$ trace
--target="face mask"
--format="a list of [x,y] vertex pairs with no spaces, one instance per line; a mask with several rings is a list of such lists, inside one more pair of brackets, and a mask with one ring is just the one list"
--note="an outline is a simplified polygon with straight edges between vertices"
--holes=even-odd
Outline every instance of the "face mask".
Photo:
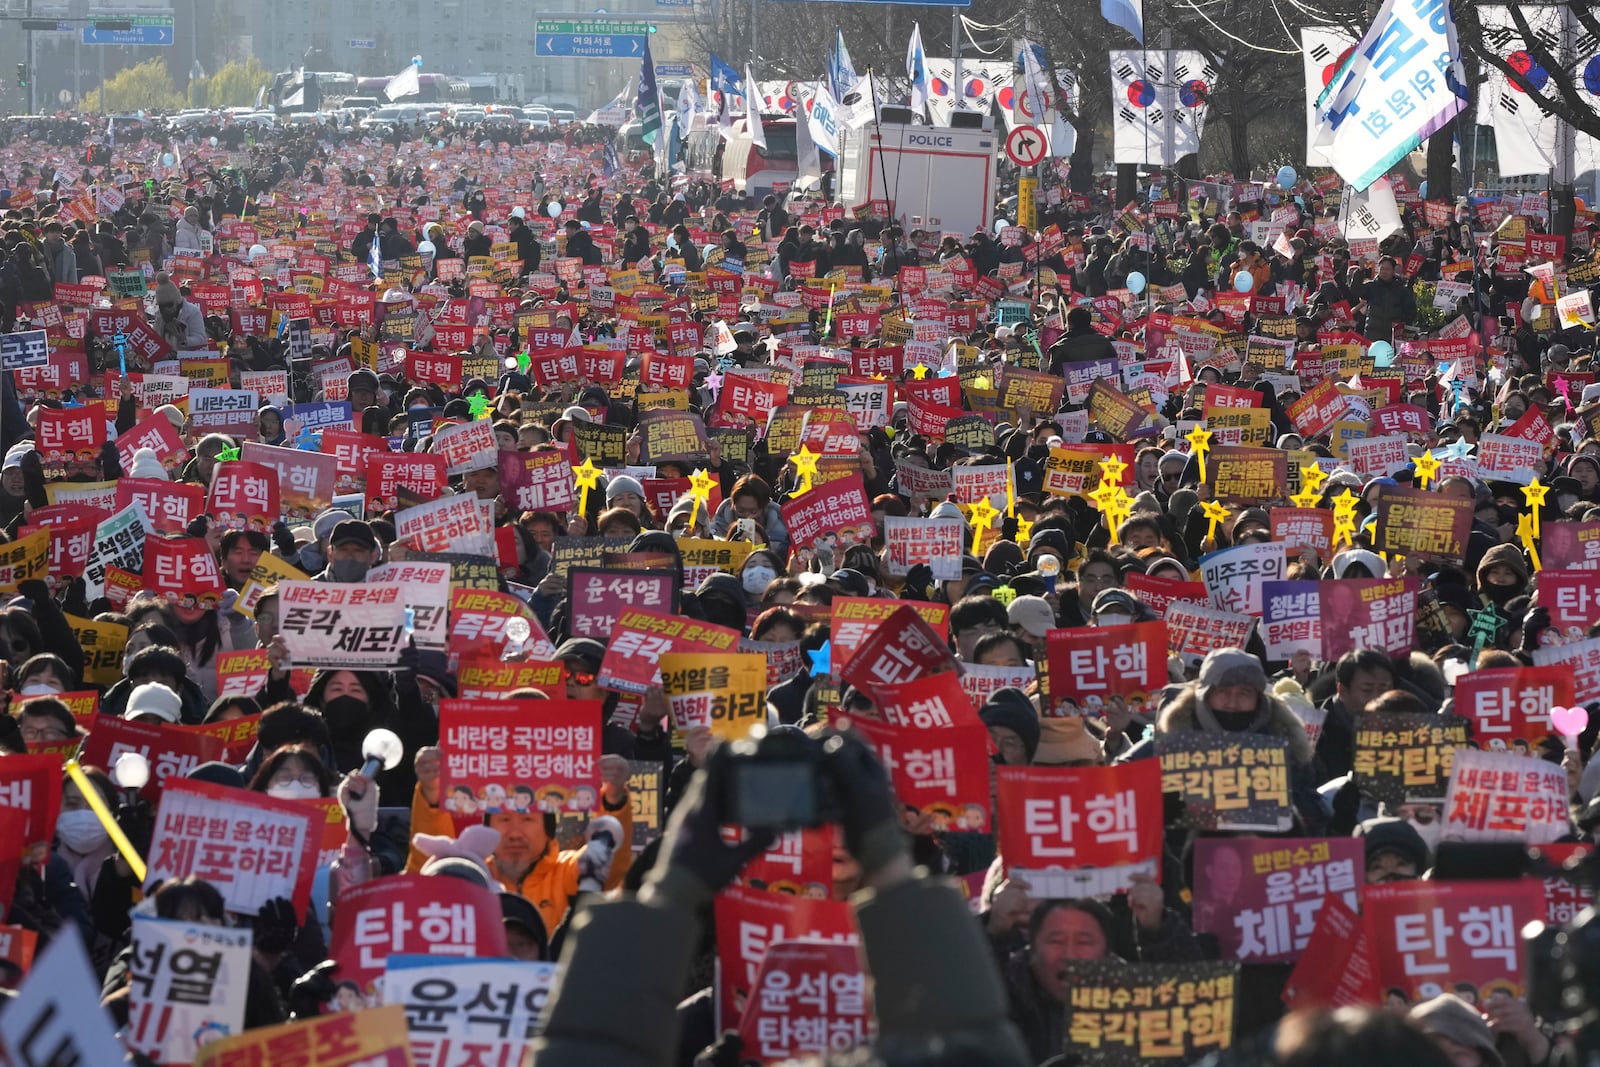
[[1106,627],[1132,624],[1132,617],[1128,615],[1103,612],[1094,617],[1094,626]]
[[23,697],[30,697],[59,694],[61,691],[46,683],[31,682],[23,686],[19,693]]
[[1036,444],[1028,447],[1027,454],[1030,459],[1039,460],[1047,458],[1049,453],[1049,445]]
[[327,567],[328,573],[335,581],[343,583],[358,583],[364,581],[371,566],[368,562],[356,559],[342,559],[331,561]]
[[270,785],[267,791],[268,795],[280,799],[315,799],[321,796],[321,791],[314,786],[309,786],[297,780]]
[[370,711],[368,704],[359,697],[341,696],[323,703],[322,712],[331,736],[336,739],[362,738],[366,735]]
[[85,854],[104,844],[108,839],[108,834],[93,811],[86,809],[59,813],[56,825],[56,834],[63,845],[75,852]]
[[1522,594],[1521,583],[1503,586],[1485,582],[1481,587],[1481,592],[1495,605],[1502,606]]
[[776,575],[773,569],[761,566],[752,566],[744,569],[741,576],[743,587],[746,592],[752,595],[759,595],[764,592],[770,582],[774,579]]

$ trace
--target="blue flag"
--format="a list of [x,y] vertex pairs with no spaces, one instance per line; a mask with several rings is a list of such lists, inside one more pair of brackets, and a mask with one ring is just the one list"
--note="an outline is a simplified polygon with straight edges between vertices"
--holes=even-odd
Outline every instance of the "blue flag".
[[1142,43],[1144,42],[1144,21],[1142,7],[1142,0],[1101,0],[1101,12],[1103,17],[1112,24],[1124,29]]
[[369,257],[369,263],[375,280],[381,280],[383,276],[380,239],[376,233],[371,242]]
[[842,30],[836,29],[836,41],[828,62],[827,73],[830,90],[835,100],[840,100],[852,90],[858,79],[842,35]]
[[621,168],[614,142],[608,139],[604,146],[603,169],[603,177],[610,178]]
[[641,126],[641,138],[653,147],[662,128],[662,117],[654,65],[647,37],[641,64],[636,105],[636,114]]
[[713,90],[726,95],[743,96],[743,83],[739,71],[720,59],[714,52],[710,54],[710,85]]

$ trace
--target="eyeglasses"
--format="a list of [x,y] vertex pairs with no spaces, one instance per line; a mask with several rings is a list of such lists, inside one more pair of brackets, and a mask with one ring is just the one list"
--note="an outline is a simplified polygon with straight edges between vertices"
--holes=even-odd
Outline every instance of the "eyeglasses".
[[588,671],[572,671],[568,676],[571,681],[580,686],[591,686],[595,684],[597,679],[597,673]]
[[34,726],[24,725],[20,727],[21,737],[25,743],[53,743],[67,741],[70,735],[63,731],[58,724],[52,723],[42,726]]
[[297,783],[304,787],[320,789],[321,783],[319,778],[315,773],[305,772],[298,775],[275,775],[269,784],[273,786],[283,786]]

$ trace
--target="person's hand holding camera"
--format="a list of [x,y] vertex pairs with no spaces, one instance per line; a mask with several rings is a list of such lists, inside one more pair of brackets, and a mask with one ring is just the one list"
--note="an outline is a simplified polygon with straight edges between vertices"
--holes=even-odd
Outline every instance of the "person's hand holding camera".
[[731,744],[714,747],[696,773],[673,814],[663,840],[659,858],[641,892],[641,899],[679,906],[692,911],[710,902],[712,897],[735,878],[748,861],[771,846],[777,835],[771,830],[751,829],[739,844],[729,844],[722,838],[721,826],[734,820],[724,809],[734,761]]

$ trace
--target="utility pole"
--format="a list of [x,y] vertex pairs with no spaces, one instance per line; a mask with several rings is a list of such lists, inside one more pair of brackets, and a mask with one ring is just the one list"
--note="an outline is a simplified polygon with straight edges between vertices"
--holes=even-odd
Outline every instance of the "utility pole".
[[[1575,221],[1576,131],[1570,123],[1557,119],[1554,152],[1554,163],[1550,176],[1550,229],[1553,234],[1570,237]],[[1557,5],[1561,15],[1557,53],[1561,71],[1572,69],[1578,40],[1581,32],[1570,1]]]

